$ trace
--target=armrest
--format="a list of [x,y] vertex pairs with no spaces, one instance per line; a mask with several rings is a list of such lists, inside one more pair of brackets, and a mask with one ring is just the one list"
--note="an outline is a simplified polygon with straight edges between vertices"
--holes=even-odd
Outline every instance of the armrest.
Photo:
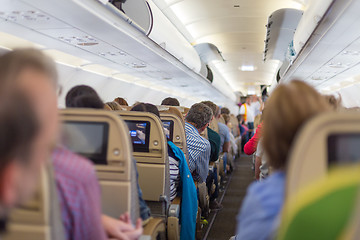
[[168,216],[170,217],[174,217],[179,218],[180,210],[180,205],[178,204],[171,204],[169,209],[169,213]]
[[[154,218],[150,220],[146,226],[144,226],[144,228],[143,235],[147,235],[152,236],[156,233],[159,232],[165,232],[165,223],[164,219],[160,218]],[[156,238],[156,235],[155,236]]]

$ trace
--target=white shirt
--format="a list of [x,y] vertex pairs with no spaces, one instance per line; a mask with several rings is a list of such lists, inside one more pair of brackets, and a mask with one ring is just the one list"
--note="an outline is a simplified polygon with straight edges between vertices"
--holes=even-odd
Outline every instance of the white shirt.
[[255,118],[252,106],[252,104],[250,105],[247,104],[246,103],[241,105],[240,109],[240,113],[238,114],[243,115],[245,114],[245,107],[244,105],[246,104],[247,105],[246,108],[246,110],[247,118],[245,123],[250,122],[254,122],[254,116]]
[[255,101],[257,102],[252,102],[251,105],[252,110],[254,118],[259,114],[262,112],[260,111],[261,105],[259,101]]
[[258,143],[256,152],[256,156],[261,158],[260,175],[260,181],[264,180],[268,175],[268,164],[266,158],[267,158],[263,147],[262,140],[260,139]]

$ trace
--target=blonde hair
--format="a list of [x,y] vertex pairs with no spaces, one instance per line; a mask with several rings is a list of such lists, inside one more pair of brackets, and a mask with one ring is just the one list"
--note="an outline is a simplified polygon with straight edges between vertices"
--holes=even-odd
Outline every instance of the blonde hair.
[[107,102],[104,107],[106,110],[115,111],[122,110],[121,106],[116,102]]
[[299,128],[308,120],[319,113],[331,110],[330,106],[323,96],[322,96],[312,87],[302,81],[294,80],[287,84],[282,84],[277,87],[267,101],[266,112],[264,112],[263,146],[268,156],[269,164],[275,169],[284,169],[286,166],[288,154],[294,138]]

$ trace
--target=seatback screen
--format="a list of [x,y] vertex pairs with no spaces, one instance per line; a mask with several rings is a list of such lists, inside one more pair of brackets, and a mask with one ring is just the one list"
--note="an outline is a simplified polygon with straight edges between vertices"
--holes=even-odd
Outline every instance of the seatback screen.
[[329,164],[333,164],[352,163],[360,161],[360,134],[354,134],[348,133],[350,134],[333,134],[328,137],[328,158]]
[[174,126],[174,122],[171,120],[162,120],[163,125],[165,134],[167,138],[167,141],[173,141],[173,136]]
[[149,152],[149,147],[150,127],[150,122],[146,121],[139,121],[125,120],[129,129],[129,132],[133,146],[134,153],[135,152]]
[[102,164],[106,165],[107,151],[108,143],[109,127],[108,123],[104,122],[86,122],[68,121],[63,122],[63,143],[66,147],[72,151],[92,160],[96,164]]

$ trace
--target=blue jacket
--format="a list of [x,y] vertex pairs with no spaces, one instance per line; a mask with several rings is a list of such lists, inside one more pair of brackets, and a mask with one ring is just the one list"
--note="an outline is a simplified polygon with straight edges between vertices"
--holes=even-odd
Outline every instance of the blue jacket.
[[196,223],[196,219],[198,207],[197,191],[191,174],[184,154],[175,144],[169,141],[168,143],[176,157],[179,161],[179,166],[181,193],[181,203],[180,222],[181,226],[180,237],[181,240],[188,240],[195,239]]

